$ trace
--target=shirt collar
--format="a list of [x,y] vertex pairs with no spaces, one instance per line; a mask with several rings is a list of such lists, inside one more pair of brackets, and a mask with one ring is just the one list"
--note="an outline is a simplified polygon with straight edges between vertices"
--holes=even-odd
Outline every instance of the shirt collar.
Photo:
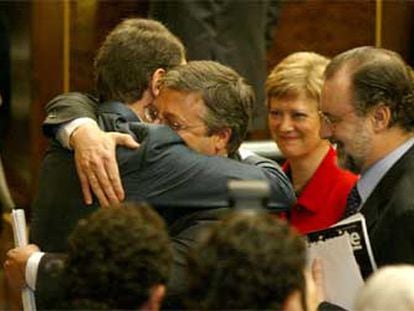
[[361,206],[365,203],[368,198],[378,184],[382,178],[389,170],[410,148],[414,143],[414,137],[411,138],[370,167],[367,171],[362,174],[360,179],[357,183],[357,188],[359,193],[361,197]]

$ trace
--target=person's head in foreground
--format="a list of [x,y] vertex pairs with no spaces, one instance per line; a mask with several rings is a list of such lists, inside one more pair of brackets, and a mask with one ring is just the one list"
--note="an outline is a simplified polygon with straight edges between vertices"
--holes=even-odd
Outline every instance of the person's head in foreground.
[[187,306],[192,309],[265,309],[288,310],[315,310],[317,305],[316,288],[310,273],[306,268],[306,249],[305,244],[301,237],[286,224],[273,215],[265,213],[256,213],[241,212],[231,214],[221,222],[214,225],[189,259],[189,271],[190,283]]
[[165,285],[169,277],[172,258],[169,239],[164,222],[155,211],[145,204],[126,204],[119,207],[112,207],[99,210],[87,218],[80,221],[69,239],[68,248],[68,262],[66,271],[68,288],[68,300],[73,308],[131,309],[139,309],[158,310],[165,293]]
[[357,297],[355,304],[355,311],[378,311],[382,310],[403,311],[407,311],[414,310],[414,266],[410,265],[397,265],[395,266],[387,266],[380,269],[370,277]]
[[371,166],[409,139],[412,135],[414,124],[414,81],[411,69],[397,53],[384,49],[372,47],[359,47],[340,54],[332,59],[325,72],[325,80],[321,100],[321,109],[324,120],[320,136],[333,140],[336,144],[341,165],[357,173],[365,171]]

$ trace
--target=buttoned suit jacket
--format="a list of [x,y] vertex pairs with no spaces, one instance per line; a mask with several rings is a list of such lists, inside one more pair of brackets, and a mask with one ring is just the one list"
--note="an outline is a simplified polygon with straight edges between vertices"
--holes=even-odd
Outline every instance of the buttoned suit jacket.
[[414,264],[414,145],[396,162],[384,176],[371,194],[361,208],[361,212],[366,218],[368,233],[377,265],[380,266],[403,263]]

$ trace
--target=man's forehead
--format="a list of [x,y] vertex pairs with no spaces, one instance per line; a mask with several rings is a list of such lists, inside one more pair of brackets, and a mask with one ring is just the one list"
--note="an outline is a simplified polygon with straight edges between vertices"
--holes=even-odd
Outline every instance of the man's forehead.
[[320,107],[322,111],[328,110],[334,107],[340,107],[344,106],[346,102],[350,99],[351,91],[351,82],[350,75],[349,71],[345,70],[340,70],[339,72],[327,79],[325,79],[324,84],[322,90]]

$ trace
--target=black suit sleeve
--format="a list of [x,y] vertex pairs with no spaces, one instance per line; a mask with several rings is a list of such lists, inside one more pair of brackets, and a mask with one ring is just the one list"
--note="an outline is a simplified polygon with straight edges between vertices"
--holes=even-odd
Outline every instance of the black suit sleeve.
[[67,255],[55,253],[46,253],[41,260],[38,268],[36,284],[36,305],[39,310],[54,308],[64,301],[65,295],[63,274]]
[[387,258],[387,262],[376,262],[380,265],[393,263],[394,264],[403,263],[410,264],[414,264],[414,210],[406,210],[398,213],[394,216],[394,220],[387,229],[388,233],[391,237],[389,245],[380,245],[377,249],[380,258]]
[[317,310],[320,311],[347,311],[346,309],[342,308],[342,307],[329,302],[323,301],[318,306]]
[[48,137],[54,137],[58,126],[66,122],[68,122],[81,117],[88,117],[97,121],[96,111],[98,102],[97,99],[92,96],[87,94],[77,93],[73,92],[60,95],[51,100],[45,107],[47,116],[43,123],[43,132]]

